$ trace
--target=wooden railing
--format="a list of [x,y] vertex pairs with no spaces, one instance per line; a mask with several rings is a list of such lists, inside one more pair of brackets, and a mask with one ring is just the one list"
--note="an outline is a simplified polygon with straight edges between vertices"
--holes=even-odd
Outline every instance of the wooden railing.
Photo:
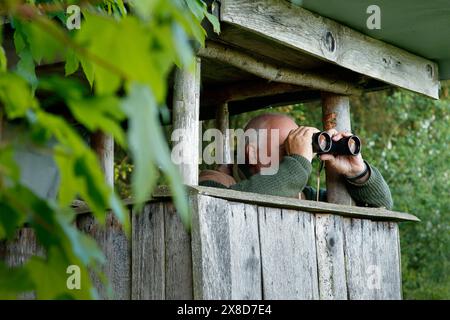
[[[132,223],[132,236],[127,238],[111,214],[104,228],[100,228],[86,208],[78,208],[77,226],[95,238],[104,252],[107,259],[104,270],[110,280],[114,293],[114,298],[121,299],[362,299],[401,299],[401,277],[399,236],[397,222],[419,220],[412,215],[384,210],[345,206],[202,187],[190,187],[189,193],[193,216],[192,233],[188,233],[183,227],[167,192],[157,192],[154,198],[146,204],[142,213],[135,215],[130,207]],[[0,249],[0,258],[12,265],[23,263],[30,256],[40,252],[33,234],[30,229],[21,229],[15,242],[3,244]],[[93,280],[96,286],[105,298],[104,289],[99,281]]]

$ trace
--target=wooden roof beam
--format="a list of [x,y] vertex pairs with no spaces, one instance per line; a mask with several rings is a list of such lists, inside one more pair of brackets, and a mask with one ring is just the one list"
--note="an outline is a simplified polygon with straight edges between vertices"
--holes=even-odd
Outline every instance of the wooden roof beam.
[[[220,21],[251,32],[257,35],[326,61],[390,84],[417,92],[433,98],[439,98],[438,65],[434,62],[378,40],[374,39],[334,21],[320,16],[284,0],[221,0],[220,15]],[[325,89],[324,91],[339,93],[344,93]]]
[[356,95],[362,93],[362,88],[348,82],[315,73],[297,70],[290,68],[282,67],[269,63],[260,61],[255,57],[233,48],[216,42],[207,41],[205,47],[200,49],[197,54],[202,58],[213,59],[230,65],[243,70],[267,80],[300,86],[309,87],[319,90],[336,93],[344,95]]

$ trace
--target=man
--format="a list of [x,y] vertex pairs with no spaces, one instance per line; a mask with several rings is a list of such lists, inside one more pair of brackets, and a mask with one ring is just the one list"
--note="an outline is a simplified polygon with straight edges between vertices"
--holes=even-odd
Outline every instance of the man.
[[[312,145],[312,135],[320,130],[315,128],[299,126],[289,116],[278,114],[265,114],[252,119],[247,125],[244,131],[264,129],[268,129],[267,141],[250,142],[245,145],[245,164],[219,166],[217,170],[206,170],[201,172],[199,177],[200,185],[279,196],[294,197],[310,200],[316,200],[316,190],[306,185],[312,169],[311,162],[314,156]],[[361,154],[354,156],[336,156],[329,154],[324,154],[319,157],[326,162],[326,166],[344,177],[346,187],[356,204],[360,206],[381,207],[391,209],[393,204],[389,188],[379,171],[362,158]],[[278,170],[274,175],[264,175],[260,173],[262,169],[273,164],[269,163],[263,164],[259,156],[259,151],[262,147],[267,149],[267,156],[271,159],[280,159]],[[328,131],[335,141],[352,134],[347,132],[337,132],[335,129]],[[279,131],[279,141],[271,141],[270,129]],[[326,190],[319,191],[320,201],[326,201]],[[272,157],[275,152],[279,152],[279,157]],[[249,159],[257,159],[251,163]]]

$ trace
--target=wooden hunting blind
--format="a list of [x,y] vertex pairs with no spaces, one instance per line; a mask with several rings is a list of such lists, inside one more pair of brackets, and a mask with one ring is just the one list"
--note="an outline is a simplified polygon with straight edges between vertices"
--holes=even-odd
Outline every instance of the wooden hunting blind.
[[[172,204],[170,193],[160,187],[141,214],[136,216],[131,209],[132,237],[128,240],[121,231],[120,226],[110,217],[105,229],[99,229],[86,208],[79,207],[78,227],[91,234],[100,244],[108,260],[105,270],[110,279],[117,299],[402,299],[400,241],[399,240],[398,221],[418,221],[413,215],[383,209],[355,207],[340,178],[327,171],[328,203],[292,199],[198,186],[198,158],[194,151],[188,163],[179,166],[185,183],[188,185],[192,215],[192,232],[186,232]],[[228,115],[268,107],[321,99],[323,103],[324,129],[351,130],[349,95],[358,95],[365,91],[379,90],[395,85],[437,99],[439,90],[439,66],[447,67],[450,57],[436,58],[435,61],[370,36],[321,15],[323,1],[299,1],[303,6],[285,0],[221,0],[209,1],[212,13],[220,18],[222,32],[219,35],[209,32],[205,47],[198,50],[196,72],[175,70],[171,95],[174,129],[186,130],[182,138],[195,150],[199,150],[199,120],[217,117],[218,126],[223,132],[228,126]],[[22,262],[37,250],[33,235],[23,228],[16,242],[4,246],[1,254],[11,265]],[[111,157],[99,152],[106,172],[112,172]],[[367,17],[369,2],[358,15]],[[106,142],[99,137],[99,150],[105,150]],[[304,8],[313,5],[317,14]]]

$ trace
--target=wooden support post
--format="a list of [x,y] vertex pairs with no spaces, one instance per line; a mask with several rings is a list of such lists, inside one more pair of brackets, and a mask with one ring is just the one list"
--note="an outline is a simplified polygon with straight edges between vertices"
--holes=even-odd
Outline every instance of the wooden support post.
[[[343,96],[327,93],[322,93],[322,100],[323,126],[325,131],[333,128],[339,131],[351,131],[350,111],[349,100],[348,96]],[[352,199],[348,192],[342,179],[342,178],[326,168],[326,174],[327,196],[328,202],[347,205],[352,205]]]
[[225,102],[217,107],[216,122],[216,127],[221,131],[223,136],[222,147],[222,155],[221,159],[223,164],[228,164],[232,163],[231,160],[231,144],[230,137],[228,129],[229,129],[229,117],[228,104]]
[[[179,143],[183,143],[183,163],[179,164],[179,169],[184,183],[188,185],[198,185],[198,151],[200,146],[199,131],[200,86],[201,78],[201,60],[197,58],[194,72],[190,72],[186,70],[177,70],[175,74],[173,101],[173,130],[183,130]],[[165,299],[193,299],[193,290],[191,285],[192,269],[192,252],[190,239],[191,235],[184,227],[178,214],[173,209],[166,209],[165,216],[165,227],[164,234],[167,236],[166,241],[166,257],[165,262],[167,272],[165,276]],[[191,207],[191,212],[197,210]]]
[[[343,218],[339,216],[327,214],[316,214],[315,219],[315,229],[318,271],[319,279],[319,293],[320,299],[347,299],[347,294],[344,249]],[[322,93],[323,128],[327,130],[334,128],[339,131],[350,131],[349,97],[326,93]],[[328,168],[326,168],[326,175],[327,197],[328,202],[346,205],[351,205],[353,201],[348,192],[341,177]]]
[[188,185],[198,185],[198,160],[199,138],[199,115],[200,93],[200,60],[198,57],[194,73],[184,70],[177,70],[175,74],[173,110],[173,129],[176,130],[178,129],[183,130],[179,143],[183,143],[184,147],[183,161],[179,167],[184,183]]
[[98,157],[107,182],[110,186],[114,186],[114,139],[113,137],[102,132],[95,132],[91,137],[91,146],[93,150],[94,150]]

